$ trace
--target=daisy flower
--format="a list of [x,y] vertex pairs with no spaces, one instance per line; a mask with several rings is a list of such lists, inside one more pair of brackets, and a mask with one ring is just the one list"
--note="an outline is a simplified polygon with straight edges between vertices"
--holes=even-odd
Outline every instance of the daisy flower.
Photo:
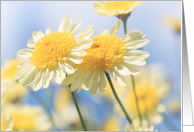
[[78,68],[77,69],[74,74],[68,75],[66,79],[64,80],[63,84],[66,85],[72,84],[70,90],[75,91],[79,87],[78,93],[83,89],[86,90],[90,90],[90,94],[92,95],[97,92],[97,87],[99,88],[100,92],[104,92],[106,89],[106,84],[105,73],[112,73],[113,76],[118,84],[122,86],[126,86],[125,78],[122,76],[135,75],[139,74],[139,69],[133,65],[142,66],[146,64],[145,58],[149,57],[149,53],[144,51],[138,50],[132,50],[142,47],[150,41],[146,39],[142,40],[145,36],[144,33],[138,32],[131,33],[119,38],[116,34],[120,27],[120,22],[117,22],[116,24],[110,31],[106,30],[102,30],[100,35],[93,37],[93,44],[90,49],[85,50],[87,53],[87,55],[83,57],[83,62],[80,64],[74,66]]
[[11,115],[9,112],[5,118],[2,118],[1,116],[1,131],[13,131],[13,129],[12,129],[14,125],[14,121],[13,123]]
[[16,102],[21,101],[26,94],[27,94],[27,90],[23,86],[19,85],[18,81],[15,78],[15,77],[17,73],[21,68],[17,68],[17,65],[19,61],[21,61],[22,60],[18,58],[18,59],[11,58],[5,61],[5,65],[1,67],[1,100],[1,106],[4,106],[4,104]]
[[42,108],[39,106],[35,106],[25,105],[23,106],[9,105],[1,111],[1,116],[3,120],[9,115],[7,114],[11,114],[12,120],[13,122],[14,120],[13,131],[46,131],[51,130],[51,123],[49,121],[49,117],[44,113]]
[[67,21],[65,14],[58,29],[58,30],[52,33],[50,27],[47,28],[45,34],[41,31],[33,32],[32,35],[33,40],[31,40],[26,44],[29,48],[18,51],[17,55],[23,58],[19,63],[18,67],[26,66],[20,70],[16,76],[16,77],[21,85],[26,86],[33,82],[33,88],[36,92],[43,84],[43,88],[47,88],[49,85],[52,78],[55,78],[56,83],[60,84],[66,78],[66,74],[73,74],[75,70],[72,65],[81,63],[83,59],[81,57],[86,55],[86,51],[82,51],[90,48],[93,42],[89,37],[93,34],[92,25],[83,30],[74,37],[74,32],[81,26],[81,21],[77,22],[76,24],[72,25],[72,16]]
[[[161,113],[165,111],[166,110],[165,105],[160,103],[160,101],[164,98],[165,98],[168,93],[169,89],[169,82],[162,77],[162,67],[155,64],[156,65],[151,64],[149,70],[148,69],[149,78],[146,73],[146,71],[141,71],[141,74],[135,77],[136,88],[136,92],[138,103],[139,109],[141,116],[143,119],[147,119],[148,118],[150,122],[156,124],[161,122],[163,118],[159,113]],[[126,95],[125,102],[125,106],[128,111],[129,115],[131,115],[132,119],[134,119],[138,118],[135,96],[133,91],[132,86],[131,86],[127,96]],[[129,80],[130,80],[130,78],[126,79]]]
[[94,8],[96,9],[94,9],[99,15],[110,16],[121,16],[129,14],[136,8],[140,6],[143,2],[144,1],[95,1],[93,2],[94,4]]
[[179,17],[173,16],[165,16],[163,19],[164,24],[170,28],[176,31],[177,32],[181,32],[181,19]]

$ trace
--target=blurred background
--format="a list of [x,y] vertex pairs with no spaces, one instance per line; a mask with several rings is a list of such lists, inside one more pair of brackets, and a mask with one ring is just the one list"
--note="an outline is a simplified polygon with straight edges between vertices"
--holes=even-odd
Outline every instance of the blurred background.
[[[137,31],[145,32],[145,38],[151,41],[142,49],[150,53],[150,57],[146,60],[149,66],[160,65],[160,69],[155,72],[161,73],[161,78],[167,82],[168,82],[169,88],[168,94],[159,101],[166,107],[165,112],[161,114],[163,120],[158,123],[153,123],[155,128],[161,131],[181,130],[181,40],[180,25],[176,24],[181,22],[181,4],[175,1],[145,1],[142,5],[133,11],[127,22],[127,28],[128,32]],[[94,32],[93,36],[98,35],[102,29],[111,29],[119,19],[116,17],[110,17],[98,15],[98,13],[94,11],[93,2],[91,1],[59,1],[55,2],[49,1],[42,2],[36,1],[1,1],[1,66],[5,66],[5,61],[11,57],[16,58],[16,53],[21,49],[26,48],[27,41],[31,39],[32,32],[40,30],[44,32],[48,26],[51,27],[52,31],[56,31],[65,13],[67,17],[73,16],[73,24],[80,20],[82,21],[82,24],[75,34],[79,33],[82,30],[92,24],[93,26]],[[91,95],[86,91],[81,91],[80,93],[75,94],[80,106],[89,130],[111,130],[110,126],[114,126],[114,124],[122,124],[116,128],[119,130],[124,130],[126,124],[127,124],[126,120],[122,115],[118,115],[116,102],[112,94],[108,95],[102,94],[98,91],[96,95]],[[79,118],[77,112],[73,103],[71,103],[71,95],[68,89],[63,86],[52,83],[46,90],[42,89],[36,92],[48,104],[50,108],[55,114],[54,118],[55,122],[59,122],[53,130],[82,130]],[[38,101],[30,94],[26,93],[25,98],[22,99],[22,102],[34,105],[40,105]],[[117,34],[120,37],[124,36],[123,24]],[[142,66],[139,68],[145,70]],[[126,96],[121,93],[120,96]],[[117,121],[113,121],[115,117]],[[111,96],[111,99],[106,97]],[[117,115],[116,117],[112,115]]]

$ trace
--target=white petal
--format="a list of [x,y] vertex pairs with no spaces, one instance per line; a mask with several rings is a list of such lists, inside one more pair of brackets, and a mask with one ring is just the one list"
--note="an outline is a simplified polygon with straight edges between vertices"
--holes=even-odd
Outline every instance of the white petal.
[[44,78],[45,80],[49,81],[53,78],[54,72],[55,71],[48,69],[50,68],[47,68],[45,73]]
[[117,22],[115,26],[109,31],[109,34],[112,35],[117,33],[120,27],[120,22],[121,21]]
[[43,81],[43,74],[42,70],[39,70],[36,74],[36,76],[34,80],[34,83],[33,90],[36,91],[40,89],[42,85]]
[[47,27],[45,34],[47,34],[47,35],[51,33],[52,33],[52,31],[50,27]]
[[21,80],[25,77],[25,76],[30,70],[31,69],[34,67],[33,65],[29,64],[28,65],[21,69],[16,75],[16,79],[20,81]]
[[77,92],[77,93],[81,92],[82,88],[80,86]]
[[45,36],[43,32],[39,30],[37,33],[39,35],[39,39]]
[[17,67],[19,68],[24,66],[30,64],[30,62],[31,60],[27,58],[22,59],[18,64]]
[[119,64],[116,65],[116,68],[119,73],[124,76],[126,76],[130,75],[130,70],[129,72],[128,68],[123,65],[119,63]]
[[89,71],[86,76],[84,80],[82,85],[83,89],[87,91],[88,90],[92,87],[93,83],[93,79],[94,73],[95,72]]
[[31,52],[34,50],[31,49],[22,49],[18,51],[17,54],[19,57],[25,58],[29,58],[31,56]]
[[74,18],[70,17],[64,26],[63,29],[64,30],[68,32],[69,32],[73,19]]
[[69,57],[69,60],[76,64],[81,64],[83,60],[81,57],[75,56],[71,56],[73,57]]
[[99,79],[98,85],[100,92],[104,92],[106,89],[106,81],[105,76],[103,72],[100,72],[100,81]]
[[76,41],[77,40],[84,37],[89,37],[93,34],[94,30],[91,30],[93,25],[91,25],[89,26],[80,32],[75,36]]
[[66,72],[70,74],[72,74],[76,71],[75,70],[72,66],[67,63],[65,63],[64,66]]
[[111,71],[111,72],[117,83],[121,86],[125,87],[126,86],[126,82],[122,75],[118,73],[118,71],[114,69],[112,70]]
[[32,82],[34,79],[37,71],[35,66],[31,69],[30,70],[26,75],[25,73],[25,76],[21,83],[23,86],[27,86],[32,83]]
[[138,66],[142,66],[146,64],[146,61],[142,59],[138,58],[140,57],[132,56],[127,57],[123,58],[124,61],[131,64]]
[[63,83],[63,85],[67,86],[68,85],[72,83],[77,76],[77,75],[81,74],[79,73],[83,71],[81,70],[79,70],[79,69],[75,71],[74,74],[71,74],[66,77]]
[[139,69],[131,64],[125,62],[121,62],[121,64],[125,66],[130,72],[130,74],[134,75],[138,75],[140,73]]
[[140,40],[132,41],[124,44],[128,45],[128,50],[133,49],[141,48],[142,47],[149,43],[149,40],[147,39],[143,39],[145,40]]
[[63,32],[63,27],[66,21],[66,15],[64,13],[62,20],[58,29],[59,32]]
[[39,38],[39,37],[35,31],[32,33],[32,37],[35,43],[37,43],[37,42]]
[[54,69],[54,78],[57,84],[61,84],[62,82],[62,80],[60,76],[60,72],[57,68],[55,71]]
[[129,33],[124,36],[123,39],[124,42],[128,42],[136,40],[142,40],[145,36],[146,35],[142,32],[132,32],[134,33]]
[[150,56],[148,52],[140,50],[134,50],[130,51],[126,51],[126,55],[124,56],[134,56],[138,57],[142,59],[145,59],[149,57]]
[[90,89],[90,94],[92,95],[96,93],[98,84],[98,73],[95,73],[94,76],[93,81],[94,79],[93,85]]
[[34,48],[35,47],[35,43],[34,40],[29,40],[27,44],[28,47],[30,48]]
[[75,52],[73,51],[69,54],[78,56],[82,57],[88,54],[87,53],[87,52],[80,50],[82,51],[79,51]]
[[50,84],[50,81],[43,79],[43,88],[48,88]]
[[69,31],[69,34],[71,34],[75,32],[81,25],[82,22],[80,21],[78,22],[71,27]]
[[106,29],[102,30],[101,30],[100,34],[103,35],[105,35],[109,33],[110,32]]
[[70,88],[71,91],[75,91],[77,88],[81,86],[83,79],[85,75],[85,72],[83,72],[79,74],[77,78],[75,78],[74,83],[73,82]]

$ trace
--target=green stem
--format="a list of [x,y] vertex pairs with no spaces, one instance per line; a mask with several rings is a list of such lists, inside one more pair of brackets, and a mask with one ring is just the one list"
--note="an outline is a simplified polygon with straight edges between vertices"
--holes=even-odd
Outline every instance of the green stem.
[[[134,93],[136,102],[137,112],[138,110],[138,114],[140,121],[141,126],[142,124],[142,119],[139,108],[137,97],[135,90],[135,84],[134,79],[132,74],[131,77],[133,88]],[[127,19],[122,19],[124,27],[124,31],[126,35],[127,33],[127,24],[126,26]]]
[[115,90],[109,75],[110,74],[105,72],[105,74],[108,80],[109,84],[110,85],[114,95],[119,104],[125,115],[129,122],[132,123],[132,122],[128,115],[121,102],[120,99],[119,99],[117,94]]
[[35,92],[31,90],[27,87],[26,87],[29,93],[38,101],[40,105],[42,105],[45,110],[47,113],[54,127],[56,128],[56,127],[51,115],[50,116],[51,112],[50,109],[46,102]]
[[[86,130],[87,132],[87,129],[82,116],[80,110],[75,96],[73,92],[71,92],[73,99],[75,105],[80,118],[82,125],[82,126],[85,132]],[[69,85],[69,89],[71,86],[72,85]]]

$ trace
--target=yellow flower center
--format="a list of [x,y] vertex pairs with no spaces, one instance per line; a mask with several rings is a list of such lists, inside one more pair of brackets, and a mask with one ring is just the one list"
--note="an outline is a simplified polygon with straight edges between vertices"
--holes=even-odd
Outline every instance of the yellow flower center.
[[105,4],[105,8],[108,10],[127,10],[131,8],[133,4],[134,4],[138,1],[106,1]]
[[[30,114],[19,111],[13,111],[15,112],[11,112],[12,120],[13,122],[14,120],[14,124],[13,129],[14,131],[23,130],[27,131],[32,130],[36,127],[36,121],[34,116]],[[4,118],[5,118],[7,114],[5,114]]]
[[22,59],[16,59],[18,60],[14,60],[9,63],[8,66],[4,67],[3,69],[2,67],[1,74],[1,80],[7,78],[11,78],[9,79],[15,78],[16,75],[21,68],[17,68],[17,66],[18,62]]
[[127,45],[124,45],[124,43],[123,38],[118,38],[118,36],[114,35],[110,36],[106,35],[99,35],[92,38],[94,42],[93,43],[92,47],[84,51],[88,52],[87,53],[87,55],[83,57],[83,61],[81,64],[77,65],[77,67],[86,71],[89,70],[94,70],[97,72],[101,71],[105,71],[108,73],[112,67],[114,63],[119,62],[120,62],[123,56],[126,52],[124,51],[127,49]]
[[[144,82],[143,83],[137,84],[136,88],[136,92],[137,96],[138,104],[140,112],[141,115],[144,116],[148,113],[150,113],[154,111],[154,110],[157,106],[159,102],[159,98],[157,94],[157,90],[156,87],[150,86],[148,83]],[[127,98],[128,102],[128,104],[129,108],[133,111],[131,112],[135,113],[137,116],[138,112],[137,114],[136,102],[133,90],[131,89]]]
[[66,56],[71,49],[71,48],[76,42],[77,41],[73,38],[74,34],[68,34],[66,31],[62,32],[56,31],[56,32],[48,34],[41,38],[41,40],[38,40],[35,47],[34,46],[34,51],[30,52],[32,53],[32,56],[30,57],[32,66],[33,65],[35,65],[37,70],[42,69],[49,67],[53,67],[57,65],[59,63],[57,62],[65,61],[67,56]]

